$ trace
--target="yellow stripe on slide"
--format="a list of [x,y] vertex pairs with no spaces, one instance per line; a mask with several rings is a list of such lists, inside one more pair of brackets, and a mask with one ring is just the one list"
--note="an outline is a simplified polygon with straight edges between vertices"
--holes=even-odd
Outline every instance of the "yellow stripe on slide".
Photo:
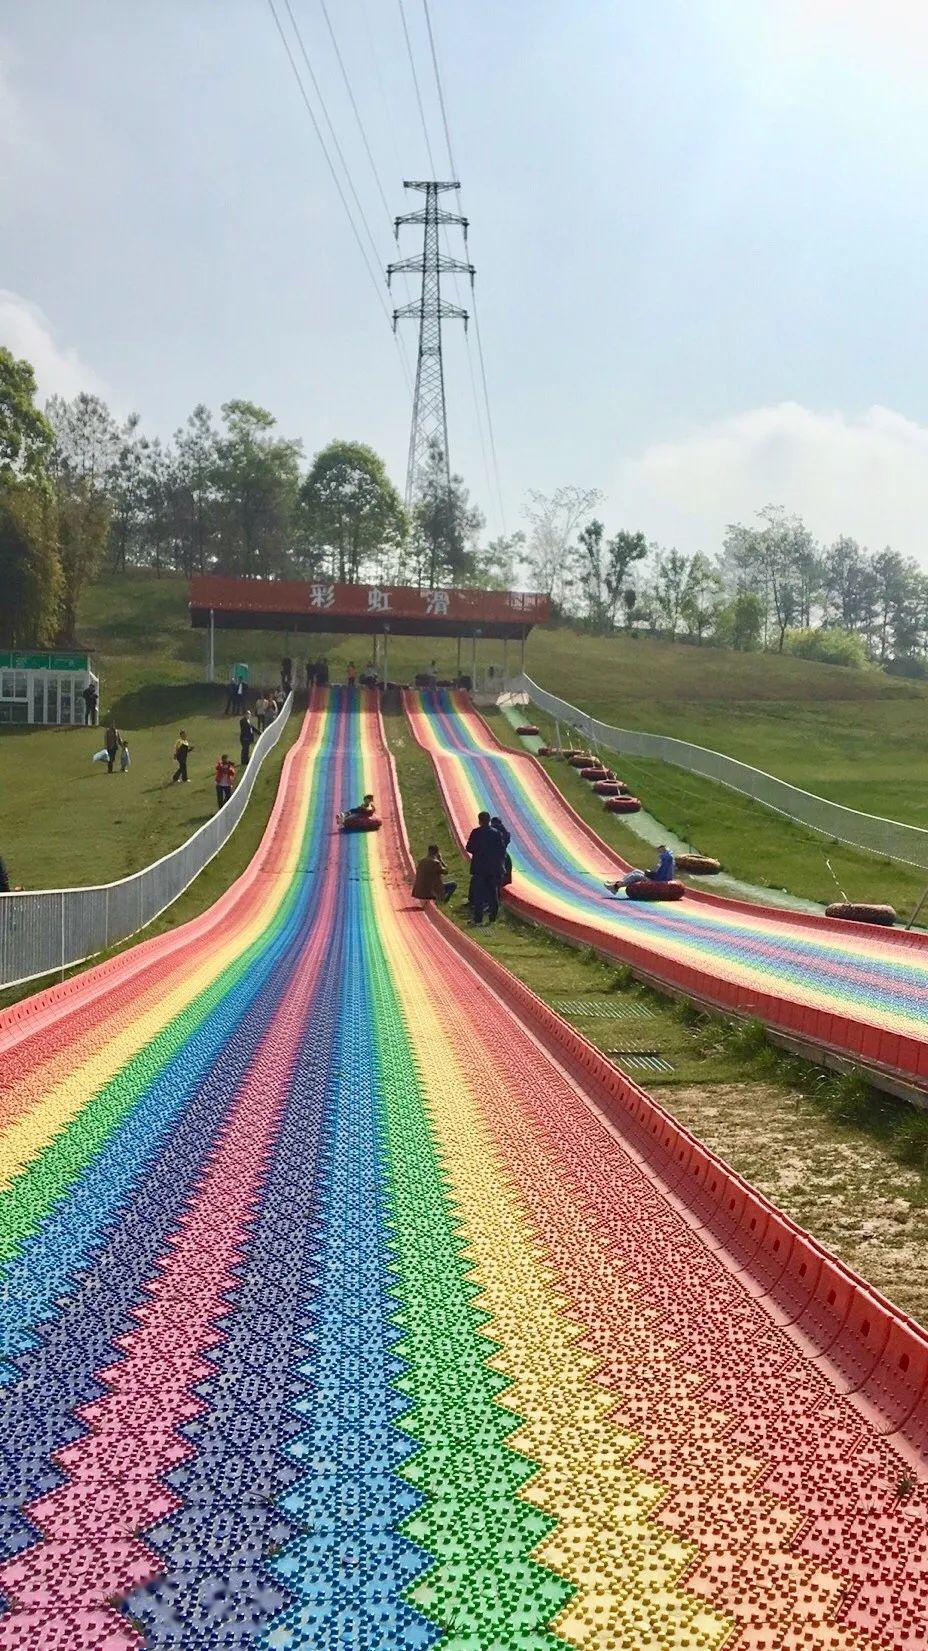
[[[608,1420],[617,1396],[590,1381],[599,1360],[576,1346],[582,1327],[567,1312],[483,1115],[501,1081],[471,1027],[467,1069],[432,1000],[432,985],[390,900],[379,845],[372,845],[372,894],[380,935],[400,1001],[438,1151],[480,1293],[473,1303],[491,1314],[481,1333],[501,1347],[487,1361],[512,1380],[497,1402],[515,1414],[511,1447],[539,1463],[539,1472],[522,1494],[559,1523],[535,1556],[577,1586],[576,1597],[552,1626],[562,1639],[580,1648],[648,1646],[653,1651],[719,1651],[733,1626],[678,1580],[699,1552],[650,1517],[666,1489],[628,1464],[640,1441]],[[481,1104],[475,1099],[474,1078],[479,1077]]]

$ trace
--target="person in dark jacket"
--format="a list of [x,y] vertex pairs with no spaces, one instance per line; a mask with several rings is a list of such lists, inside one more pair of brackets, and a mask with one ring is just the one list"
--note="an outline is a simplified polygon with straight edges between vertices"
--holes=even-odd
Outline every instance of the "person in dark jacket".
[[499,907],[499,890],[504,873],[506,851],[502,836],[494,829],[488,812],[480,811],[477,826],[470,834],[465,847],[471,861],[470,903],[475,926],[481,926],[485,911],[491,924],[497,919]]
[[512,881],[512,860],[508,851],[511,840],[511,834],[498,816],[493,816],[491,820],[491,826],[499,835],[503,843],[505,852],[503,866],[500,879],[500,888],[509,886]]
[[107,768],[109,773],[113,773],[115,760],[122,743],[121,735],[116,727],[114,719],[111,717],[107,725],[105,733],[105,747],[107,754]]
[[85,687],[82,694],[85,708],[85,725],[96,726],[97,722],[98,694],[96,685],[92,682]]
[[177,766],[172,777],[172,783],[189,783],[187,768],[188,759],[192,747],[189,741],[185,729],[180,729],[179,737],[173,749],[173,756]]
[[241,767],[247,767],[250,756],[251,747],[256,738],[256,731],[249,715],[246,711],[239,720]]
[[448,869],[441,856],[438,845],[429,844],[426,855],[417,864],[412,892],[413,897],[425,901],[434,900],[439,903],[447,901],[455,891],[457,886],[454,881],[444,881]]

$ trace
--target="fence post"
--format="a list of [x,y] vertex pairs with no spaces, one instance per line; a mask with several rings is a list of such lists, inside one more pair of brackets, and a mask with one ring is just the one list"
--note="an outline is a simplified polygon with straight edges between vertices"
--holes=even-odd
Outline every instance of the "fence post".
[[63,982],[65,970],[65,905],[66,893],[62,889],[61,894],[60,926],[61,956],[60,977]]

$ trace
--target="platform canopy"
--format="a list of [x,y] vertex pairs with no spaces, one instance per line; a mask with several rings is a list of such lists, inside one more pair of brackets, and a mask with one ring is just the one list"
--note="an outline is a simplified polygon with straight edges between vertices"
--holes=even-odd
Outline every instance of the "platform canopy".
[[544,623],[550,618],[550,600],[546,595],[466,589],[420,589],[412,587],[342,584],[323,579],[300,581],[244,579],[205,574],[191,578],[189,608],[194,628],[272,629],[277,631],[407,635],[452,638],[463,636],[522,641],[535,624]]

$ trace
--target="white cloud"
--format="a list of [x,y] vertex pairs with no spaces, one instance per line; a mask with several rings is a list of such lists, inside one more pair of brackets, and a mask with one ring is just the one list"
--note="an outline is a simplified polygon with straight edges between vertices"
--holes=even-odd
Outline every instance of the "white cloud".
[[98,375],[84,363],[74,348],[62,348],[54,338],[49,320],[38,307],[11,291],[0,289],[0,343],[9,349],[15,357],[29,360],[35,369],[40,402],[55,393],[70,399],[81,390],[108,396],[107,388]]
[[755,409],[700,427],[678,441],[654,444],[623,464],[612,493],[618,513],[632,526],[641,525],[650,536],[687,550],[720,548],[726,523],[749,519],[767,503],[780,504],[802,515],[815,535],[827,541],[844,532],[875,549],[890,543],[896,550],[928,562],[928,428],[879,405],[851,418],[841,412],[820,413],[792,401]]

